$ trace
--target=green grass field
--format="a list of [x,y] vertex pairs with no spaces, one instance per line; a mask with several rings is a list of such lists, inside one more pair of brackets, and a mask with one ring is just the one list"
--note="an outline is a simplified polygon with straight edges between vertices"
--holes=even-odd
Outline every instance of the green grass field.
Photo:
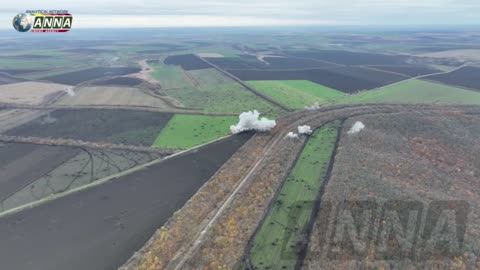
[[200,87],[196,89],[188,88],[171,90],[167,90],[166,93],[178,100],[186,106],[194,108],[203,108],[204,111],[210,113],[239,113],[251,110],[258,110],[263,116],[276,117],[285,114],[285,111],[257,96],[251,92],[245,89],[240,85],[236,83],[230,83],[228,84],[221,84],[204,87]]
[[56,50],[18,50],[16,51],[6,51],[0,52],[0,56],[7,56],[12,57],[10,56],[25,55],[25,54],[32,55],[38,55],[57,56],[67,56],[70,54],[67,52]]
[[162,89],[172,89],[193,87],[192,85],[185,76],[181,70],[179,66],[170,66],[160,64],[156,65],[151,65],[154,70],[151,75],[160,82]]
[[57,57],[56,58],[40,59],[42,60],[36,59],[22,59],[4,58],[0,58],[0,68],[11,69],[46,69],[58,67],[68,67],[74,60],[73,58]]
[[188,72],[193,79],[197,82],[198,82],[200,86],[207,86],[221,84],[230,83],[234,82],[233,80],[227,77],[217,70],[213,68],[208,68],[210,69],[189,70]]
[[297,257],[297,244],[302,231],[309,222],[312,212],[312,201],[316,199],[328,169],[329,161],[333,152],[340,122],[336,121],[329,124],[314,132],[308,140],[293,169],[285,181],[273,203],[262,226],[255,236],[253,244],[249,254],[254,269],[294,269]]
[[376,90],[361,93],[336,100],[333,104],[350,104],[373,103],[409,103],[413,104],[417,103],[434,104],[480,104],[480,92],[476,92],[436,83],[420,80],[409,80]]
[[293,109],[302,109],[306,106],[310,106],[316,102],[321,103],[326,101],[344,96],[345,94],[339,91],[305,80],[287,80],[283,81],[274,80],[270,81],[249,81],[246,83],[258,91],[283,104]]
[[227,135],[230,133],[229,127],[238,121],[238,117],[231,116],[217,116],[195,115],[184,115],[176,114],[168,123],[166,127],[160,132],[153,145],[155,147],[169,148],[186,149],[214,140]]

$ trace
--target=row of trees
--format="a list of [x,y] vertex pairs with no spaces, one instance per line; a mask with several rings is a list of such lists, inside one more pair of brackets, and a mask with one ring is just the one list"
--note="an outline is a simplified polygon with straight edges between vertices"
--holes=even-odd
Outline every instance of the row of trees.
[[172,218],[163,227],[158,230],[152,238],[142,250],[140,256],[124,267],[124,269],[137,269],[142,270],[165,269],[174,257],[182,248],[186,248],[197,236],[201,231],[205,222],[211,213],[221,204],[237,185],[239,180],[246,174],[248,170],[253,164],[256,158],[261,152],[269,137],[267,136],[255,136],[234,154],[210,180],[189,200],[183,208],[176,212]]
[[247,185],[239,192],[242,194],[236,197],[229,208],[225,211],[211,231],[209,231],[205,241],[198,252],[193,256],[189,260],[187,269],[203,269],[207,270],[228,269],[233,269],[243,256],[249,240],[264,216],[269,204],[281,182],[295,158],[302,145],[299,141],[291,140],[285,140],[283,144],[279,145],[272,152],[277,153],[265,159],[255,175],[253,175]]

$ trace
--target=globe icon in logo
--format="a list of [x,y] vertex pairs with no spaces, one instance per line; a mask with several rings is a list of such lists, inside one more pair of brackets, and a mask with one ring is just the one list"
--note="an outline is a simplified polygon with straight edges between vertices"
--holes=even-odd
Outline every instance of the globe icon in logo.
[[32,23],[31,17],[29,14],[23,13],[19,13],[21,14],[17,14],[13,19],[13,22],[12,22],[15,29],[20,32],[26,32],[31,29]]

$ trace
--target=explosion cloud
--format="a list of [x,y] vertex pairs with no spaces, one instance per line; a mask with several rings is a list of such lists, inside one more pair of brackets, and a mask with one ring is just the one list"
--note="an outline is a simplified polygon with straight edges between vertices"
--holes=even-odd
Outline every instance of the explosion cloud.
[[286,136],[287,138],[296,139],[299,137],[298,134],[291,132],[289,132]]
[[244,112],[239,115],[239,122],[235,125],[230,126],[230,131],[231,129],[232,134],[237,134],[245,131],[252,130],[263,132],[272,130],[276,125],[276,120],[270,120],[264,117],[260,118],[260,113],[256,110],[253,111]]
[[66,89],[63,90],[70,96],[74,96],[76,95],[74,91],[73,92],[73,87],[69,86],[71,87],[67,87]]
[[310,135],[312,132],[312,131],[311,127],[307,125],[302,125],[304,126],[298,126],[298,134]]
[[363,129],[365,128],[365,126],[362,122],[358,121],[351,127],[351,128],[348,132],[348,134],[355,134],[359,132]]

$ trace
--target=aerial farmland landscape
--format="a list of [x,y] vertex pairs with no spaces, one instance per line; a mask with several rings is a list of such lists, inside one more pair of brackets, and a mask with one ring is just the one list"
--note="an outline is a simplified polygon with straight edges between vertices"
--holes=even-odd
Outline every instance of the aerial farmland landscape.
[[[192,25],[137,27],[90,27],[84,18],[88,12],[74,17],[72,30],[61,33],[19,33],[24,24],[0,31],[0,269],[13,270],[199,270],[434,269],[480,269],[480,31],[479,22],[443,25],[434,20],[426,25],[331,25],[287,24]],[[74,28],[77,16],[80,28]]]

